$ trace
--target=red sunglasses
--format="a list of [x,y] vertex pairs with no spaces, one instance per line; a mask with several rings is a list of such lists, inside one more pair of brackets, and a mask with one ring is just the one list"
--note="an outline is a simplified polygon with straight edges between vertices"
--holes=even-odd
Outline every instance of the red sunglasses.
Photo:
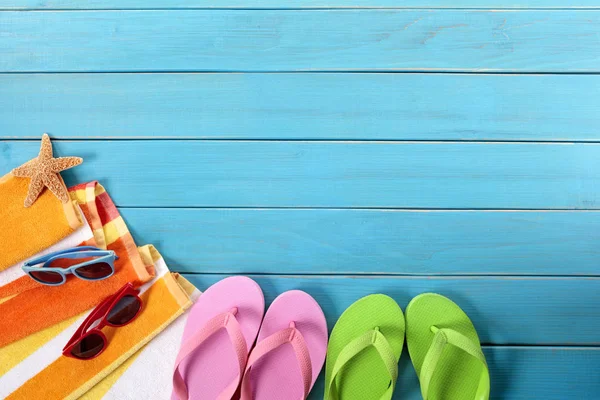
[[107,298],[94,309],[84,321],[63,349],[63,355],[83,360],[93,359],[102,353],[108,343],[107,339],[101,329],[106,326],[118,327],[126,325],[135,319],[142,309],[142,301],[138,295],[139,291],[133,287],[132,283],[128,283],[113,295]]

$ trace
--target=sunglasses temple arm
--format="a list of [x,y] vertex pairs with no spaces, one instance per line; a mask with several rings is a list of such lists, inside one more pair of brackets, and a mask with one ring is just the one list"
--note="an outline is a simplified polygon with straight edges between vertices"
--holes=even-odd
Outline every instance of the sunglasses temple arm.
[[24,264],[29,266],[38,264],[46,262],[49,260],[58,256],[66,256],[73,253],[78,253],[84,251],[104,251],[104,250],[91,246],[79,246],[81,247],[76,247],[64,250],[52,252],[43,256],[42,256],[28,261]]
[[69,346],[74,343],[81,338],[91,324],[98,319],[104,316],[107,312],[115,297],[114,295],[107,298],[94,309],[83,322],[65,346],[65,350]]
[[116,297],[115,296],[111,296],[106,299],[96,307],[92,313],[86,319],[82,325],[87,329],[92,323],[98,319],[102,318],[110,310],[111,306],[114,301]]
[[116,293],[108,297],[93,310],[83,322],[65,346],[64,345],[63,351],[71,345],[81,338],[81,337],[87,330],[90,325],[95,321],[105,316],[113,305],[131,288],[134,287],[129,283]]
[[63,351],[80,339],[85,331],[88,319],[92,314],[89,315],[79,327],[77,330],[69,340],[65,346],[64,345]]
[[53,258],[57,254],[51,253],[50,254],[26,261],[23,265],[23,266],[28,267],[43,263],[45,263],[49,260]]

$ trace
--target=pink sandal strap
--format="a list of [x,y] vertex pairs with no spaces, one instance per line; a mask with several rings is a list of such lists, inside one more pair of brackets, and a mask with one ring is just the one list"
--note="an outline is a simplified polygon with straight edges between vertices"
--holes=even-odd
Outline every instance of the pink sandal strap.
[[188,400],[189,396],[187,386],[183,378],[179,369],[180,364],[206,340],[221,329],[226,328],[238,359],[239,367],[239,376],[225,388],[219,396],[217,400],[230,400],[236,390],[243,373],[248,358],[246,342],[239,324],[235,316],[237,313],[237,307],[232,310],[218,315],[209,320],[203,327],[183,343],[177,357],[173,377],[173,388],[176,395],[180,400]]
[[309,350],[301,333],[295,326],[293,321],[288,328],[279,331],[259,342],[252,351],[249,357],[242,381],[241,390],[241,400],[252,400],[252,388],[250,382],[249,375],[251,367],[261,358],[277,348],[287,343],[291,344],[299,364],[303,384],[304,392],[301,400],[306,399],[311,388],[312,382],[312,367]]

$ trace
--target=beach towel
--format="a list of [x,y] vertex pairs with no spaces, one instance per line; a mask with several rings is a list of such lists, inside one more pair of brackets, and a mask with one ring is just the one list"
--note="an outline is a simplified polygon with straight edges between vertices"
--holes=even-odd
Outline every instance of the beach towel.
[[[117,291],[127,282],[131,282],[137,287],[154,277],[154,266],[144,264],[132,237],[116,207],[102,186],[95,181],[68,189],[71,197],[79,207],[90,228],[84,228],[81,236],[73,237],[73,243],[88,236],[90,231],[93,235],[80,244],[92,244],[98,247],[115,251],[119,259],[115,261],[115,274],[109,278],[101,281],[88,281],[71,277],[62,286],[48,286],[35,282],[28,276],[19,275],[20,264],[14,265],[4,272],[7,283],[0,288],[0,348],[73,317],[96,306],[102,300]],[[0,371],[7,369],[15,362],[2,360]],[[28,209],[33,211],[39,203],[39,199]]]
[[[82,360],[62,356],[62,348],[84,320],[89,311],[0,349],[0,361],[9,358],[26,346],[35,346],[36,350],[0,377],[0,397],[13,400],[38,398],[53,399],[102,398],[159,398],[140,396],[140,392],[146,385],[156,385],[156,381],[165,382],[171,379],[171,365],[166,359],[160,364],[160,345],[143,347],[180,316],[191,304],[189,293],[194,293],[194,288],[179,275],[170,273],[160,254],[151,246],[139,247],[139,254],[145,267],[156,270],[155,278],[140,287],[140,297],[143,302],[143,308],[138,317],[129,324],[118,328],[107,327],[103,330],[110,340],[106,348],[96,359]],[[125,395],[114,392],[125,385],[124,375],[129,374],[144,376],[139,380],[127,382],[125,389],[129,392]],[[154,366],[137,364],[138,359],[153,361]],[[167,342],[172,341],[171,336],[178,334],[176,330],[164,336]],[[116,370],[133,355],[132,360],[121,369]],[[176,356],[177,347],[173,347],[172,358]],[[167,347],[163,354],[170,354]]]

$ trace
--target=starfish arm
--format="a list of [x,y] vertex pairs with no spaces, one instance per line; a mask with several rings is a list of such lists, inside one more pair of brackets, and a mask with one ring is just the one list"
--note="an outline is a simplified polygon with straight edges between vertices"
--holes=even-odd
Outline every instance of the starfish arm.
[[60,157],[51,159],[48,163],[52,172],[57,173],[73,167],[78,165],[82,163],[83,159],[79,157]]
[[41,175],[34,175],[31,180],[29,187],[27,196],[24,203],[24,206],[27,207],[31,206],[36,200],[43,189],[44,185]]
[[55,174],[48,174],[43,176],[43,181],[44,183],[56,197],[64,203],[68,202],[69,198],[68,192],[66,187],[63,181],[59,177],[59,175]]
[[38,158],[41,160],[48,160],[52,158],[53,154],[52,145],[49,137],[45,132],[42,137],[42,141],[39,156]]
[[32,177],[34,173],[35,169],[35,166],[37,159],[33,159],[29,161],[16,168],[14,168],[11,172],[14,176],[19,177]]

